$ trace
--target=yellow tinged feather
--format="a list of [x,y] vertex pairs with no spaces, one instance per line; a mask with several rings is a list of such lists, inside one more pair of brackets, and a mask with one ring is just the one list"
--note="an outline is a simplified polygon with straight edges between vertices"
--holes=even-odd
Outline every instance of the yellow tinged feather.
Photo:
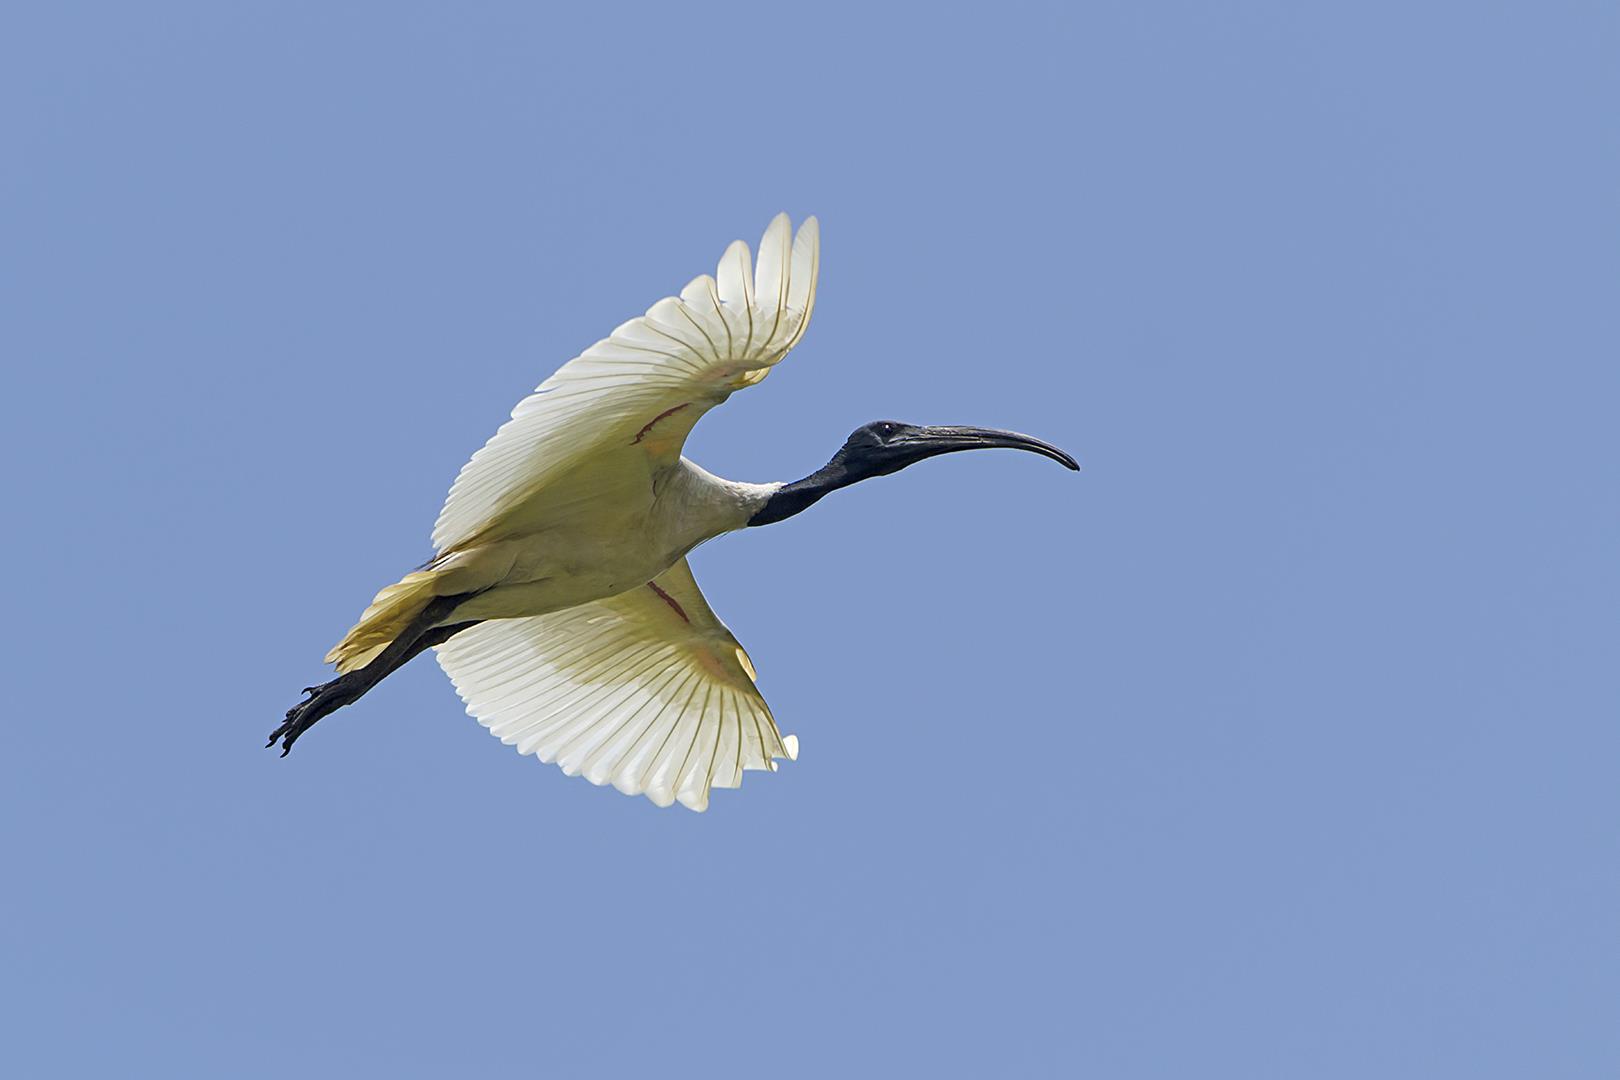
[[343,674],[363,667],[383,651],[435,595],[435,585],[439,574],[434,571],[417,571],[379,591],[358,622],[326,656],[326,662],[335,664],[338,673]]

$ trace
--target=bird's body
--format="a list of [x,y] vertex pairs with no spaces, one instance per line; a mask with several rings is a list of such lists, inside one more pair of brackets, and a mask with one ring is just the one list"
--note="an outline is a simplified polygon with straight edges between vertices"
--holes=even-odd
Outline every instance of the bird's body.
[[674,463],[651,468],[639,461],[583,474],[583,483],[566,482],[523,505],[518,528],[443,557],[433,565],[437,595],[476,594],[456,610],[455,619],[500,619],[545,614],[644,586],[704,541],[743,527],[780,484],[749,484],[722,480],[681,456]]
[[686,436],[705,411],[765,377],[801,337],[812,313],[819,262],[819,232],[813,217],[793,236],[783,214],[766,231],[755,270],[741,241],[727,249],[714,279],[704,275],[572,360],[539,387],[461,471],[434,528],[435,558],[380,593],[329,656],[340,676],[312,690],[270,738],[286,751],[316,720],[353,701],[416,654],[433,647],[473,716],[519,750],[627,792],[703,810],[712,786],[737,786],[745,769],[775,769],[775,759],[796,757],[797,740],[780,735],[756,686],[750,659],[703,599],[684,558],[693,547],[726,532],[783,520],[841,487],[947,452],[996,446],[1030,450],[1077,467],[1063,451],[1025,435],[977,428],[925,428],[885,421],[859,428],[824,468],[794,483],[745,483],[718,478],[680,455]]

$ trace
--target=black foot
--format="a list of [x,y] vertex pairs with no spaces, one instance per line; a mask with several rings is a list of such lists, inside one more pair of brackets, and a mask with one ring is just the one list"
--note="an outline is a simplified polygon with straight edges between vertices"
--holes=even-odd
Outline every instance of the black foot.
[[281,756],[285,757],[290,751],[295,741],[321,718],[357,699],[364,691],[358,687],[358,681],[348,676],[342,676],[333,681],[313,687],[306,687],[304,692],[309,695],[307,699],[287,711],[284,722],[270,734],[266,747],[273,747],[279,740],[282,745]]
[[323,717],[340,708],[356,701],[390,673],[426,649],[444,643],[454,634],[475,624],[476,620],[444,625],[435,625],[472,594],[435,598],[411,622],[398,637],[364,667],[317,686],[304,688],[308,698],[287,711],[284,722],[272,732],[266,745],[272,748],[280,740],[283,758],[299,737]]

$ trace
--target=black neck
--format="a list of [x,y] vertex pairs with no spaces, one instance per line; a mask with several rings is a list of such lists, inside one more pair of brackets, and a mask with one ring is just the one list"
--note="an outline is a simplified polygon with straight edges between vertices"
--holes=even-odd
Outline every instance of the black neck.
[[763,507],[748,520],[747,525],[751,527],[771,524],[800,513],[829,493],[865,478],[851,473],[838,456],[817,472],[800,480],[785,485],[772,494]]

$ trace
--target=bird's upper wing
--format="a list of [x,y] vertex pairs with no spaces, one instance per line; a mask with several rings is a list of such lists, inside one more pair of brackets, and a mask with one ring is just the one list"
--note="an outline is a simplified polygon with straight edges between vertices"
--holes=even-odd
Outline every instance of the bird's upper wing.
[[819,230],[816,218],[808,218],[793,237],[788,216],[775,217],[761,240],[757,269],[751,266],[749,247],[740,240],[727,247],[714,277],[698,276],[678,296],[663,299],[557,370],[513,410],[512,416],[459,472],[432,533],[435,549],[442,553],[474,540],[498,521],[500,515],[594,455],[621,446],[642,445],[650,455],[675,458],[697,418],[737,389],[760,381],[803,335],[813,306],[819,260]]
[[625,794],[643,794],[662,807],[676,800],[698,812],[706,808],[711,787],[738,787],[743,769],[776,769],[773,759],[797,757],[797,739],[781,736],[753,680],[753,667],[745,652],[706,603],[684,558],[649,584],[619,595],[546,615],[484,622],[462,631],[437,648],[437,657],[473,716],[507,744],[599,785],[610,782]]

